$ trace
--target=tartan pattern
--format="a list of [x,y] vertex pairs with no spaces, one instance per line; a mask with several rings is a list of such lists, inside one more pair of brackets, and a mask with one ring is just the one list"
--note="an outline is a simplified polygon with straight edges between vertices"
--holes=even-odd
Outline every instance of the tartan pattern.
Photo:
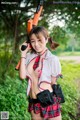
[[37,103],[29,103],[29,107],[28,110],[30,113],[33,109],[34,113],[38,114],[39,112],[43,118],[51,118],[59,116],[61,111],[60,109],[60,105],[58,101],[60,100],[56,97],[53,97],[54,101],[54,104],[50,105],[46,107],[42,107],[40,103],[39,102]]

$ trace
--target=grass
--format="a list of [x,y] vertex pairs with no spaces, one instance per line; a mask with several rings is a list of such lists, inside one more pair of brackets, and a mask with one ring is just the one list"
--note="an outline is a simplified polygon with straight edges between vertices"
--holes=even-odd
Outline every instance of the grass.
[[78,111],[76,110],[78,109],[77,106],[78,101],[80,97],[80,95],[78,91],[80,90],[79,86],[77,85],[80,83],[79,79],[80,81],[80,64],[73,64],[73,63],[68,61],[64,62],[61,61],[62,69],[63,79],[58,82],[61,84],[61,85],[63,89],[65,97],[66,102],[62,105],[62,112],[63,110],[62,114],[63,120],[80,120],[80,116],[78,119],[77,114]]

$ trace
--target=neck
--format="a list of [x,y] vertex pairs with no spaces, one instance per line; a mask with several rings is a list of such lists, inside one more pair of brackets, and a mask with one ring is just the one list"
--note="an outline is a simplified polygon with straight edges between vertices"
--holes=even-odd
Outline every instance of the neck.
[[43,55],[47,50],[47,49],[46,47],[43,51],[36,53],[39,55]]

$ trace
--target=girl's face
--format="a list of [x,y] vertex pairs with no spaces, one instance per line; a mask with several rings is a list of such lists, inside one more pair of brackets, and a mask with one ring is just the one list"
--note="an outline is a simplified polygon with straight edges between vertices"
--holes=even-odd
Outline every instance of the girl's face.
[[46,45],[48,41],[47,38],[46,40],[42,33],[38,33],[37,35],[33,33],[30,38],[30,42],[33,48],[37,53],[41,53],[46,50]]

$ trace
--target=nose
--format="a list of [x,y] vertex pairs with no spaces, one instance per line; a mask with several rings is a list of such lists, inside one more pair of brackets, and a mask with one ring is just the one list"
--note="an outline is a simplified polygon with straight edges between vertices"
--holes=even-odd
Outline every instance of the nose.
[[36,46],[38,46],[38,42],[36,40],[35,45]]

